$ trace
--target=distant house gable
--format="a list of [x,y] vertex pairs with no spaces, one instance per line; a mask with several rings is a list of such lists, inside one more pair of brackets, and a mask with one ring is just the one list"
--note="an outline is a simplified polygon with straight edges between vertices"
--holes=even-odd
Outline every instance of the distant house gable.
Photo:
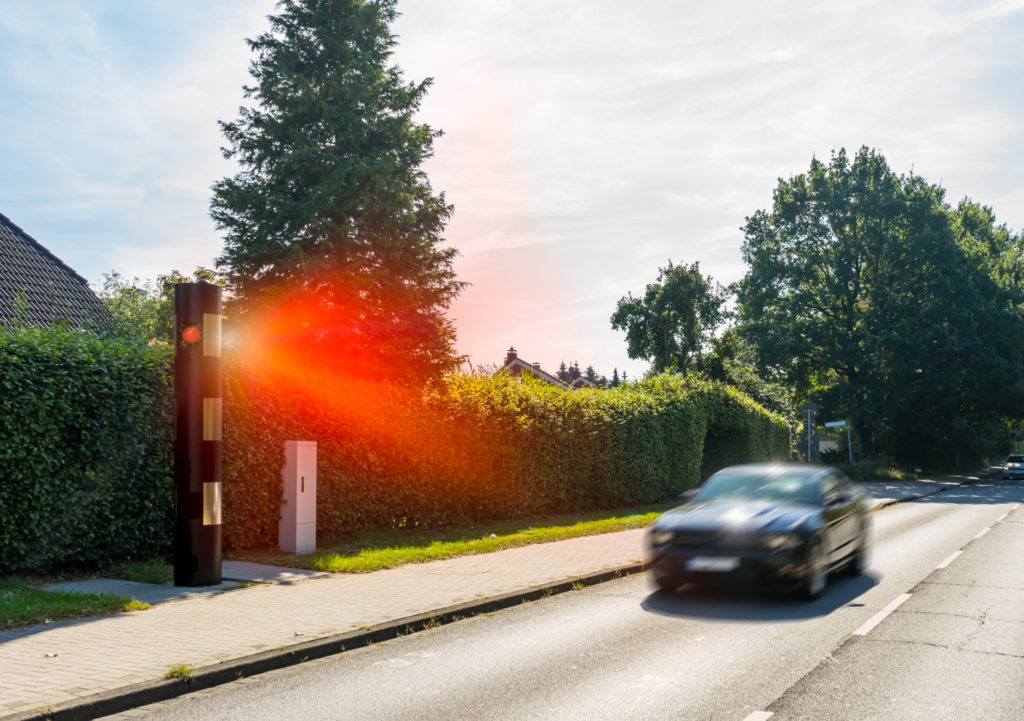
[[530,363],[518,358],[515,348],[509,348],[505,361],[505,365],[499,370],[518,376],[524,373],[540,379],[563,390],[569,390],[570,386],[557,377],[542,370],[539,363]]
[[58,322],[66,322],[73,327],[93,329],[108,326],[109,320],[105,308],[83,278],[5,216],[0,213],[0,323],[23,323],[28,325],[43,326]]
[[577,376],[571,380],[569,384],[573,389],[588,388],[596,388],[596,385],[584,376]]

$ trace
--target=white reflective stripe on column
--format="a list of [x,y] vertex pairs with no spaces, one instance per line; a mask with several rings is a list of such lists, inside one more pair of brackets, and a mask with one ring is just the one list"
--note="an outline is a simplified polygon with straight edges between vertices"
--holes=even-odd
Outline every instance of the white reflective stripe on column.
[[203,314],[203,331],[202,335],[203,339],[202,347],[204,356],[210,356],[221,357],[221,327],[222,316],[218,314]]
[[222,486],[221,482],[203,483],[203,525],[221,525],[222,492],[221,491]]
[[203,398],[203,441],[222,441],[222,398]]

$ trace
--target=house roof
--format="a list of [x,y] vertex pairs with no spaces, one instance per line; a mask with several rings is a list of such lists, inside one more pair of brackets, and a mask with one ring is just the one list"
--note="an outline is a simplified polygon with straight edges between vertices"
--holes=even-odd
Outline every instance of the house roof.
[[[595,384],[582,375],[577,375],[568,381],[564,381],[558,377],[542,370],[539,363],[529,363],[519,358],[514,347],[510,347],[507,352],[504,366],[500,370],[517,375],[526,372],[564,390],[584,388],[597,388]],[[578,366],[575,372],[578,374]]]
[[94,328],[106,326],[109,322],[105,308],[83,278],[5,216],[0,213],[0,323],[7,322],[40,326],[62,321],[70,323],[74,327]]
[[570,387],[558,378],[542,370],[538,364],[532,364],[515,357],[504,366],[501,370],[512,372],[526,372],[564,390]]

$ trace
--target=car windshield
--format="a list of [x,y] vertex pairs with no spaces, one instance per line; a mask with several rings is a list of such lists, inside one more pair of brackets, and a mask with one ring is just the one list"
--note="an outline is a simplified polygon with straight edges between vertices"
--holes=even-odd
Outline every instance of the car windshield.
[[1009,455],[1006,461],[1008,463],[1020,463],[1024,462],[1024,455]]
[[723,499],[758,499],[808,504],[816,504],[820,502],[819,480],[804,473],[781,471],[763,471],[739,471],[720,472],[707,479],[694,497],[693,501],[705,501]]

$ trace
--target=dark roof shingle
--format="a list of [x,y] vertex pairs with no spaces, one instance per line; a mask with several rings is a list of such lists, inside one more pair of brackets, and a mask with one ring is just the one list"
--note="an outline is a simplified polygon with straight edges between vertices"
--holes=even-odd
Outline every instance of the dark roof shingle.
[[74,327],[95,329],[109,326],[109,319],[105,309],[84,279],[5,216],[0,213],[0,322],[41,326],[63,321]]

